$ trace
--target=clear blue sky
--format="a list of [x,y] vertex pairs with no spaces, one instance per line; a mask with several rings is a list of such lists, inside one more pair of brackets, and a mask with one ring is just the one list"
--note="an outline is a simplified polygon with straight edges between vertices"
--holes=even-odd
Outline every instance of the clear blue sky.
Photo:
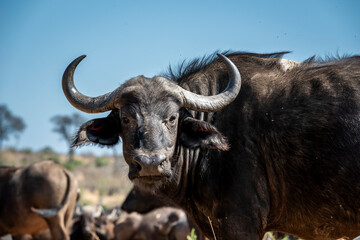
[[[23,118],[27,126],[20,138],[18,148],[30,147],[36,151],[48,145],[60,152],[67,152],[67,146],[57,133],[52,132],[51,117],[58,114],[71,114],[77,111],[66,101],[61,88],[61,77],[67,65],[75,58],[83,54],[89,55],[80,65],[75,74],[75,82],[80,91],[92,96],[96,96],[112,90],[128,79],[141,74],[150,77],[166,70],[169,64],[174,65],[185,59],[190,59],[212,53],[216,50],[238,50],[262,53],[288,50],[293,52],[285,57],[289,59],[301,61],[315,54],[322,57],[333,54],[360,54],[360,1],[325,0],[281,1],[232,1],[228,0],[216,1],[101,1],[79,0],[75,1],[35,0],[0,0],[0,104],[6,104],[13,114]],[[98,155],[107,150],[89,147],[81,151],[95,150]],[[91,115],[83,113],[83,116],[88,119],[106,115],[102,114]],[[15,144],[15,140],[10,139],[5,145]]]

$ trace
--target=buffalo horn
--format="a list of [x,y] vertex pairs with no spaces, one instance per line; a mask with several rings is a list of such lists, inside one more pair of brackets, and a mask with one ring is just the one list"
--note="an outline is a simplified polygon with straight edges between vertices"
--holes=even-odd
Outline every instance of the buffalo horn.
[[100,217],[102,215],[103,211],[104,211],[102,206],[101,205],[97,205],[97,210],[94,214],[93,212],[93,217],[96,218]]
[[113,103],[114,95],[116,94],[116,90],[100,96],[96,97],[92,97],[86,96],[79,92],[75,86],[73,76],[74,76],[74,72],[77,66],[87,55],[82,55],[69,64],[65,71],[63,75],[62,82],[62,87],[65,95],[69,102],[76,108],[84,112],[91,113],[96,113],[105,112],[114,109]]
[[183,107],[191,109],[196,111],[209,112],[215,112],[220,110],[233,101],[237,96],[240,90],[241,86],[241,77],[240,73],[238,69],[233,62],[223,55],[218,53],[219,58],[223,60],[229,70],[230,79],[226,88],[220,93],[216,95],[210,96],[205,96],[194,93],[181,88],[181,92],[183,96]]
[[[241,77],[238,68],[228,58],[221,54],[218,54],[219,58],[223,60],[229,70],[230,79],[226,88],[219,94],[211,96],[205,96],[194,93],[184,89],[177,85],[172,87],[172,89],[179,94],[183,102],[183,107],[197,111],[208,112],[212,112],[219,111],[234,100],[238,94],[241,87]],[[115,109],[114,102],[117,96],[115,95],[120,95],[121,89],[119,88],[112,92],[96,97],[92,97],[86,96],[79,92],[75,87],[73,77],[76,66],[87,56],[83,55],[74,60],[67,68],[64,73],[62,81],[62,85],[64,93],[68,100],[75,108],[88,113],[98,113],[108,111]]]

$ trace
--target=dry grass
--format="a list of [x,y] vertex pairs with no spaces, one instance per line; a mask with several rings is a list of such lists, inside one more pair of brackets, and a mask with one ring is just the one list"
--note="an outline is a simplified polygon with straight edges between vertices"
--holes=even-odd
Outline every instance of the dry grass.
[[[122,156],[117,157],[111,156],[104,156],[103,162],[107,162],[105,166],[97,167],[96,164],[97,160],[95,156],[91,155],[76,155],[74,168],[72,171],[79,183],[81,191],[80,205],[93,205],[100,204],[107,208],[109,208],[121,205],[126,196],[131,189],[132,185],[127,176],[128,168]],[[9,150],[5,151],[0,151],[0,165],[15,166],[23,166],[37,161],[48,160],[54,160],[64,165],[67,163],[67,156],[49,152],[40,152],[32,153],[28,151],[20,151]],[[271,233],[267,233],[262,240],[273,240],[275,239]],[[283,240],[289,240],[286,236]],[[210,218],[208,223],[211,224]]]
[[[75,155],[74,160],[75,158],[74,164],[70,165],[72,171],[78,181],[81,192],[80,204],[87,204],[92,205],[101,204],[106,208],[110,208],[121,204],[132,186],[127,176],[128,168],[122,156],[102,156],[101,162],[106,164],[99,167],[97,156],[89,155]],[[0,165],[13,166],[22,166],[30,164],[37,161],[49,160],[53,160],[69,167],[66,155],[60,155],[50,152],[38,152],[6,150],[7,151],[0,151]]]

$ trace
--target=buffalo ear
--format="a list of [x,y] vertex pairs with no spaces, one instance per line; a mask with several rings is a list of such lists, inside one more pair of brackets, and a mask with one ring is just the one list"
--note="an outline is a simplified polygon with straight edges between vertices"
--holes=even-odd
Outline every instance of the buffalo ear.
[[100,118],[91,120],[83,124],[80,128],[71,146],[71,147],[78,146],[89,143],[104,145],[112,145],[116,144],[119,140],[119,128],[118,122],[114,114],[110,114],[107,118]]
[[229,150],[230,147],[226,139],[216,128],[216,127],[207,122],[194,119],[195,118],[186,117],[182,122],[180,132],[180,138],[181,144],[186,147],[193,148],[199,147],[203,148],[225,150]]

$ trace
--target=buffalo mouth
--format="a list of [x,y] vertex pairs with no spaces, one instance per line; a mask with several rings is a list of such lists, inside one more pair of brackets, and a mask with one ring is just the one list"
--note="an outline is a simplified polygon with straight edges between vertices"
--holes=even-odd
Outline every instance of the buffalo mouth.
[[167,177],[163,176],[140,176],[136,178],[138,179],[138,180],[144,183],[148,183],[149,184],[154,183],[160,181],[161,181]]
[[165,181],[169,178],[171,174],[154,175],[142,176],[138,174],[131,174],[130,172],[129,177],[129,179],[132,181],[140,182],[144,184],[151,184],[160,183],[161,181]]

